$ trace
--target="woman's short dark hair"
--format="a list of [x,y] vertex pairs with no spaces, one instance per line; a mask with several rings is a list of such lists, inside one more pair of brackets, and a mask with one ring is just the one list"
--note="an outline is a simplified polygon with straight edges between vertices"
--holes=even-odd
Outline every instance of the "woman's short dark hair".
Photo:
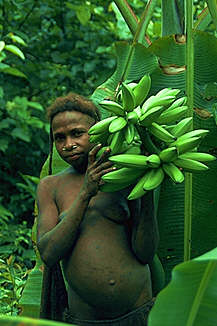
[[99,111],[92,101],[78,94],[74,93],[69,93],[68,95],[61,97],[56,98],[56,99],[47,109],[47,116],[51,124],[55,115],[61,112],[70,111],[77,111],[86,114],[91,117],[96,121],[94,122],[100,121],[101,116]]

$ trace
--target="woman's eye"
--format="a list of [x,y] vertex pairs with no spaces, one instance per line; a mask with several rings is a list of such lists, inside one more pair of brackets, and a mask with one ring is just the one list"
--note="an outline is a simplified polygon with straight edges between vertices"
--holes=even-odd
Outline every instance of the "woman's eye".
[[55,137],[55,141],[59,141],[64,139],[64,136],[60,135],[56,135]]
[[82,135],[83,133],[83,131],[76,131],[74,134],[75,137],[78,137]]

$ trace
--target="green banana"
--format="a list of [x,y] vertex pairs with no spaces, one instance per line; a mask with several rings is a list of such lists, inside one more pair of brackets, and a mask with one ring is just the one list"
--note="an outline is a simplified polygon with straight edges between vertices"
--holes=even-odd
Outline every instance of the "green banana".
[[148,110],[154,107],[159,106],[165,106],[169,104],[173,101],[174,101],[175,97],[176,96],[164,96],[166,97],[151,96],[146,100],[142,106],[142,113],[144,113]]
[[[132,82],[130,83],[128,83],[127,86],[130,87],[133,91],[135,88],[138,84],[139,83]],[[134,95],[135,95],[135,94],[134,93]]]
[[90,135],[89,140],[92,143],[102,143],[100,144],[105,145],[107,143],[108,137],[109,135],[107,131],[106,132],[95,135]]
[[169,163],[164,163],[162,166],[163,169],[166,174],[176,183],[180,183],[184,181],[184,175],[176,165],[171,162]]
[[193,138],[189,138],[182,140],[178,140],[176,144],[176,149],[177,147],[178,153],[179,155],[189,151],[193,150],[200,144],[201,140],[201,138],[199,137],[191,137]]
[[111,135],[113,136],[110,138],[108,142],[109,142],[109,146],[111,149],[111,153],[112,155],[120,153],[123,145],[124,139],[124,134],[123,129],[119,131]]
[[139,180],[130,193],[127,198],[129,200],[134,200],[139,198],[146,194],[146,192],[143,188],[144,182],[146,177],[144,174]]
[[152,123],[156,121],[156,120],[161,114],[165,108],[162,106],[158,106],[149,110],[140,116],[139,120],[141,125],[146,127],[151,125]]
[[149,191],[147,190],[152,190],[158,187],[162,182],[164,178],[164,172],[162,168],[160,167],[156,169],[151,169],[145,173],[146,177],[144,181],[143,188],[143,189]]
[[191,130],[193,118],[192,117],[188,117],[184,119],[183,119],[176,125],[172,128],[170,132],[176,137],[179,137],[188,132]]
[[191,131],[190,131],[184,134],[177,139],[177,142],[183,140],[194,137],[201,137],[201,138],[206,136],[209,132],[209,130],[203,129],[196,129]]
[[141,105],[147,96],[149,92],[151,85],[151,79],[150,75],[147,74],[143,76],[133,90],[133,92],[135,96],[135,102],[136,106]]
[[158,155],[156,154],[152,154],[148,156],[147,157],[147,166],[153,168],[158,168],[160,165],[161,161]]
[[168,124],[162,124],[161,126],[166,129],[166,130],[172,134],[172,132],[173,128],[177,125],[175,124],[166,125]]
[[185,116],[186,112],[188,111],[188,107],[186,106],[183,106],[172,109],[167,109],[157,118],[156,122],[160,124],[164,124],[173,123]]
[[146,169],[147,165],[147,161],[148,157],[144,155],[125,154],[121,154],[119,155],[115,155],[110,157],[109,160],[114,163],[118,164],[118,166],[127,167],[129,168]]
[[175,145],[177,149],[178,153],[178,155],[182,154],[188,151],[190,151],[197,147],[201,141],[201,138],[199,137],[191,137],[193,138],[188,138],[183,140],[179,140],[179,138],[175,143]]
[[89,129],[88,134],[90,135],[94,135],[102,133],[108,130],[108,128],[110,124],[113,120],[117,118],[117,116],[113,116],[102,120],[95,124]]
[[123,129],[126,126],[127,122],[125,118],[123,117],[115,117],[117,118],[113,120],[109,125],[109,131],[110,133],[114,133],[119,131]]
[[190,172],[205,171],[209,169],[206,165],[198,161],[190,159],[184,159],[178,158],[178,159],[173,162],[173,163],[179,167],[184,169],[185,170]]
[[167,143],[171,143],[175,141],[176,139],[176,138],[161,126],[154,122],[153,122],[151,126],[148,127],[148,131],[152,134],[157,138]]
[[161,97],[170,96],[174,96],[179,95],[177,94],[181,92],[180,91],[179,89],[165,88],[161,90],[154,96]]
[[132,123],[135,124],[138,122],[139,118],[137,113],[134,109],[134,111],[130,112],[127,113],[126,117],[127,121]]
[[101,179],[106,182],[111,183],[119,184],[122,183],[128,183],[130,184],[135,182],[144,172],[143,170],[139,169],[135,170],[134,168],[121,167],[123,168],[121,168],[111,172],[109,172],[104,175],[103,175]]
[[126,140],[129,145],[131,144],[134,138],[135,134],[135,129],[134,124],[130,123],[128,123],[125,129],[124,128],[125,138]]
[[187,97],[181,97],[174,101],[168,109],[174,109],[181,106],[185,105],[187,102]]
[[177,148],[174,146],[172,147],[171,147],[164,149],[159,153],[159,157],[162,162],[171,162],[177,158],[178,156]]
[[119,116],[125,116],[125,112],[122,106],[116,102],[109,100],[103,100],[103,101],[99,103],[103,109],[107,109],[106,110],[115,114]]
[[122,85],[122,101],[123,107],[125,111],[129,112],[134,110],[136,104],[135,97],[135,96],[132,89],[128,85],[123,82]]
[[187,152],[179,156],[180,159],[190,159],[195,160],[201,162],[210,162],[216,160],[216,157],[208,153],[198,152]]
[[129,145],[127,145],[127,148],[124,152],[123,150],[123,154],[139,154],[137,155],[141,154],[141,144],[139,143],[131,143],[129,147]]

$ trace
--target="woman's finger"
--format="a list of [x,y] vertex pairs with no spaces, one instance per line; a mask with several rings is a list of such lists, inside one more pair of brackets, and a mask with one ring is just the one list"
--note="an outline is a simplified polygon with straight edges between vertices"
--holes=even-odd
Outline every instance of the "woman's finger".
[[88,162],[89,164],[93,164],[96,160],[96,155],[101,148],[102,146],[102,144],[98,144],[92,148],[89,153],[88,158]]
[[95,173],[99,173],[101,171],[105,169],[107,169],[111,167],[113,167],[113,168],[114,171],[116,168],[112,166],[115,164],[113,162],[107,161],[105,162],[104,162],[99,165],[95,168]]

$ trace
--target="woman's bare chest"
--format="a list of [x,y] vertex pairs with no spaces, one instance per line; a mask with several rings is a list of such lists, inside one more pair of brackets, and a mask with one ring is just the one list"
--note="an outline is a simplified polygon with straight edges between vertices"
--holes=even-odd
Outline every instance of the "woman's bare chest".
[[[112,193],[103,193],[99,191],[96,196],[92,197],[90,201],[84,217],[83,223],[92,223],[99,218],[105,218],[121,224],[130,218],[130,214],[126,198],[122,194],[118,192]],[[83,184],[83,179],[79,178],[77,180],[73,180],[73,182],[65,182],[64,184],[60,184],[56,190],[56,198],[55,198],[59,213],[60,214],[64,211],[68,210],[76,199],[78,198],[81,188]]]

